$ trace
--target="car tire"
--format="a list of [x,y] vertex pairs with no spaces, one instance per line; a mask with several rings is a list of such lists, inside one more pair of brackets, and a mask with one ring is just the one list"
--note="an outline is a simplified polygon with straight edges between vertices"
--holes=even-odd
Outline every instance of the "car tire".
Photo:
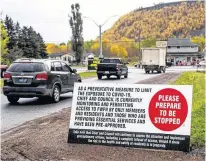
[[125,76],[124,74],[124,78],[128,78],[128,72]]
[[18,102],[19,98],[20,97],[12,96],[7,96],[8,101],[12,104],[16,104]]
[[58,85],[55,85],[53,89],[52,100],[52,102],[56,103],[59,102],[60,98],[60,89]]
[[117,79],[121,79],[121,75],[117,75]]
[[107,75],[107,79],[110,79],[110,75]]
[[102,75],[98,74],[98,79],[102,79]]

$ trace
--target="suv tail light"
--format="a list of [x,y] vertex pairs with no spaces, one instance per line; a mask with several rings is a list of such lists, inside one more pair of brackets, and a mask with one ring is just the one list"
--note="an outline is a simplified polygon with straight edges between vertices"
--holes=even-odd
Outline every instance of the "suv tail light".
[[46,73],[40,73],[36,75],[36,80],[48,80],[48,74]]
[[4,80],[11,80],[11,75],[8,73],[4,73],[4,77],[3,75]]

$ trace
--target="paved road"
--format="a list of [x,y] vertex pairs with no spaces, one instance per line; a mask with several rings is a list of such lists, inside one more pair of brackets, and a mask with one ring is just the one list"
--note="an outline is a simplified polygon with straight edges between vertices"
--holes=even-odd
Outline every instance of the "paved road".
[[[46,115],[51,113],[60,111],[63,108],[71,107],[72,99],[72,93],[68,93],[70,94],[66,94],[62,95],[61,100],[59,103],[47,103],[47,101],[43,102],[39,102],[38,98],[24,99],[25,98],[20,99],[19,104],[17,105],[10,105],[5,96],[1,94],[1,131],[4,131],[11,128],[23,123],[29,120]],[[132,67],[130,68],[129,69],[129,74],[127,79],[123,78],[123,76],[121,80],[116,79],[115,77],[111,77],[109,80],[103,77],[103,79],[99,80],[96,78],[87,79],[83,80],[83,82],[88,83],[115,83],[130,84],[146,79],[159,75],[160,74],[153,73],[155,74],[146,74],[145,75],[144,70]],[[192,67],[186,69],[182,67],[173,67],[167,69],[166,73],[173,72],[179,72],[187,70],[196,70],[196,68],[192,68]],[[78,71],[85,71],[87,70],[82,68]]]

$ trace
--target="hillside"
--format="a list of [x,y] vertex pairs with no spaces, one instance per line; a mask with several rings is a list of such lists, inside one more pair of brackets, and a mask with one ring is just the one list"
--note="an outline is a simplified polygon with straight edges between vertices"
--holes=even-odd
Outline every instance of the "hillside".
[[123,16],[114,24],[112,28],[103,33],[103,37],[110,40],[121,40],[123,37],[135,40],[138,36],[139,28],[141,37],[146,38],[151,38],[151,37],[159,39],[166,39],[169,37],[187,37],[205,35],[205,29],[204,31],[205,25],[205,1],[183,1],[181,2],[165,3],[160,4],[150,7],[144,8],[140,8],[129,13]]

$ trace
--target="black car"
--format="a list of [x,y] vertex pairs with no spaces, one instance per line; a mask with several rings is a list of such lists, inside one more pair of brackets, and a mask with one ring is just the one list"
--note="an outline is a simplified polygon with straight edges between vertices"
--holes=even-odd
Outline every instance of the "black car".
[[97,75],[99,80],[100,78],[101,80],[102,76],[107,76],[108,80],[110,77],[110,76],[114,75],[115,76],[119,79],[120,79],[122,75],[123,76],[126,78],[128,77],[128,67],[125,65],[128,63],[123,63],[121,59],[119,58],[106,58],[108,59],[104,59],[100,62],[101,63],[97,65]]
[[51,98],[53,102],[58,102],[60,98],[60,94],[69,92],[73,92],[74,84],[76,82],[81,82],[81,78],[79,74],[76,73],[76,69],[71,69],[68,64],[63,61],[59,60],[39,59],[20,59],[12,63],[9,67],[4,74],[4,82],[3,93],[7,96],[9,103],[17,103],[20,98],[27,98],[36,97],[43,98],[47,97]]

